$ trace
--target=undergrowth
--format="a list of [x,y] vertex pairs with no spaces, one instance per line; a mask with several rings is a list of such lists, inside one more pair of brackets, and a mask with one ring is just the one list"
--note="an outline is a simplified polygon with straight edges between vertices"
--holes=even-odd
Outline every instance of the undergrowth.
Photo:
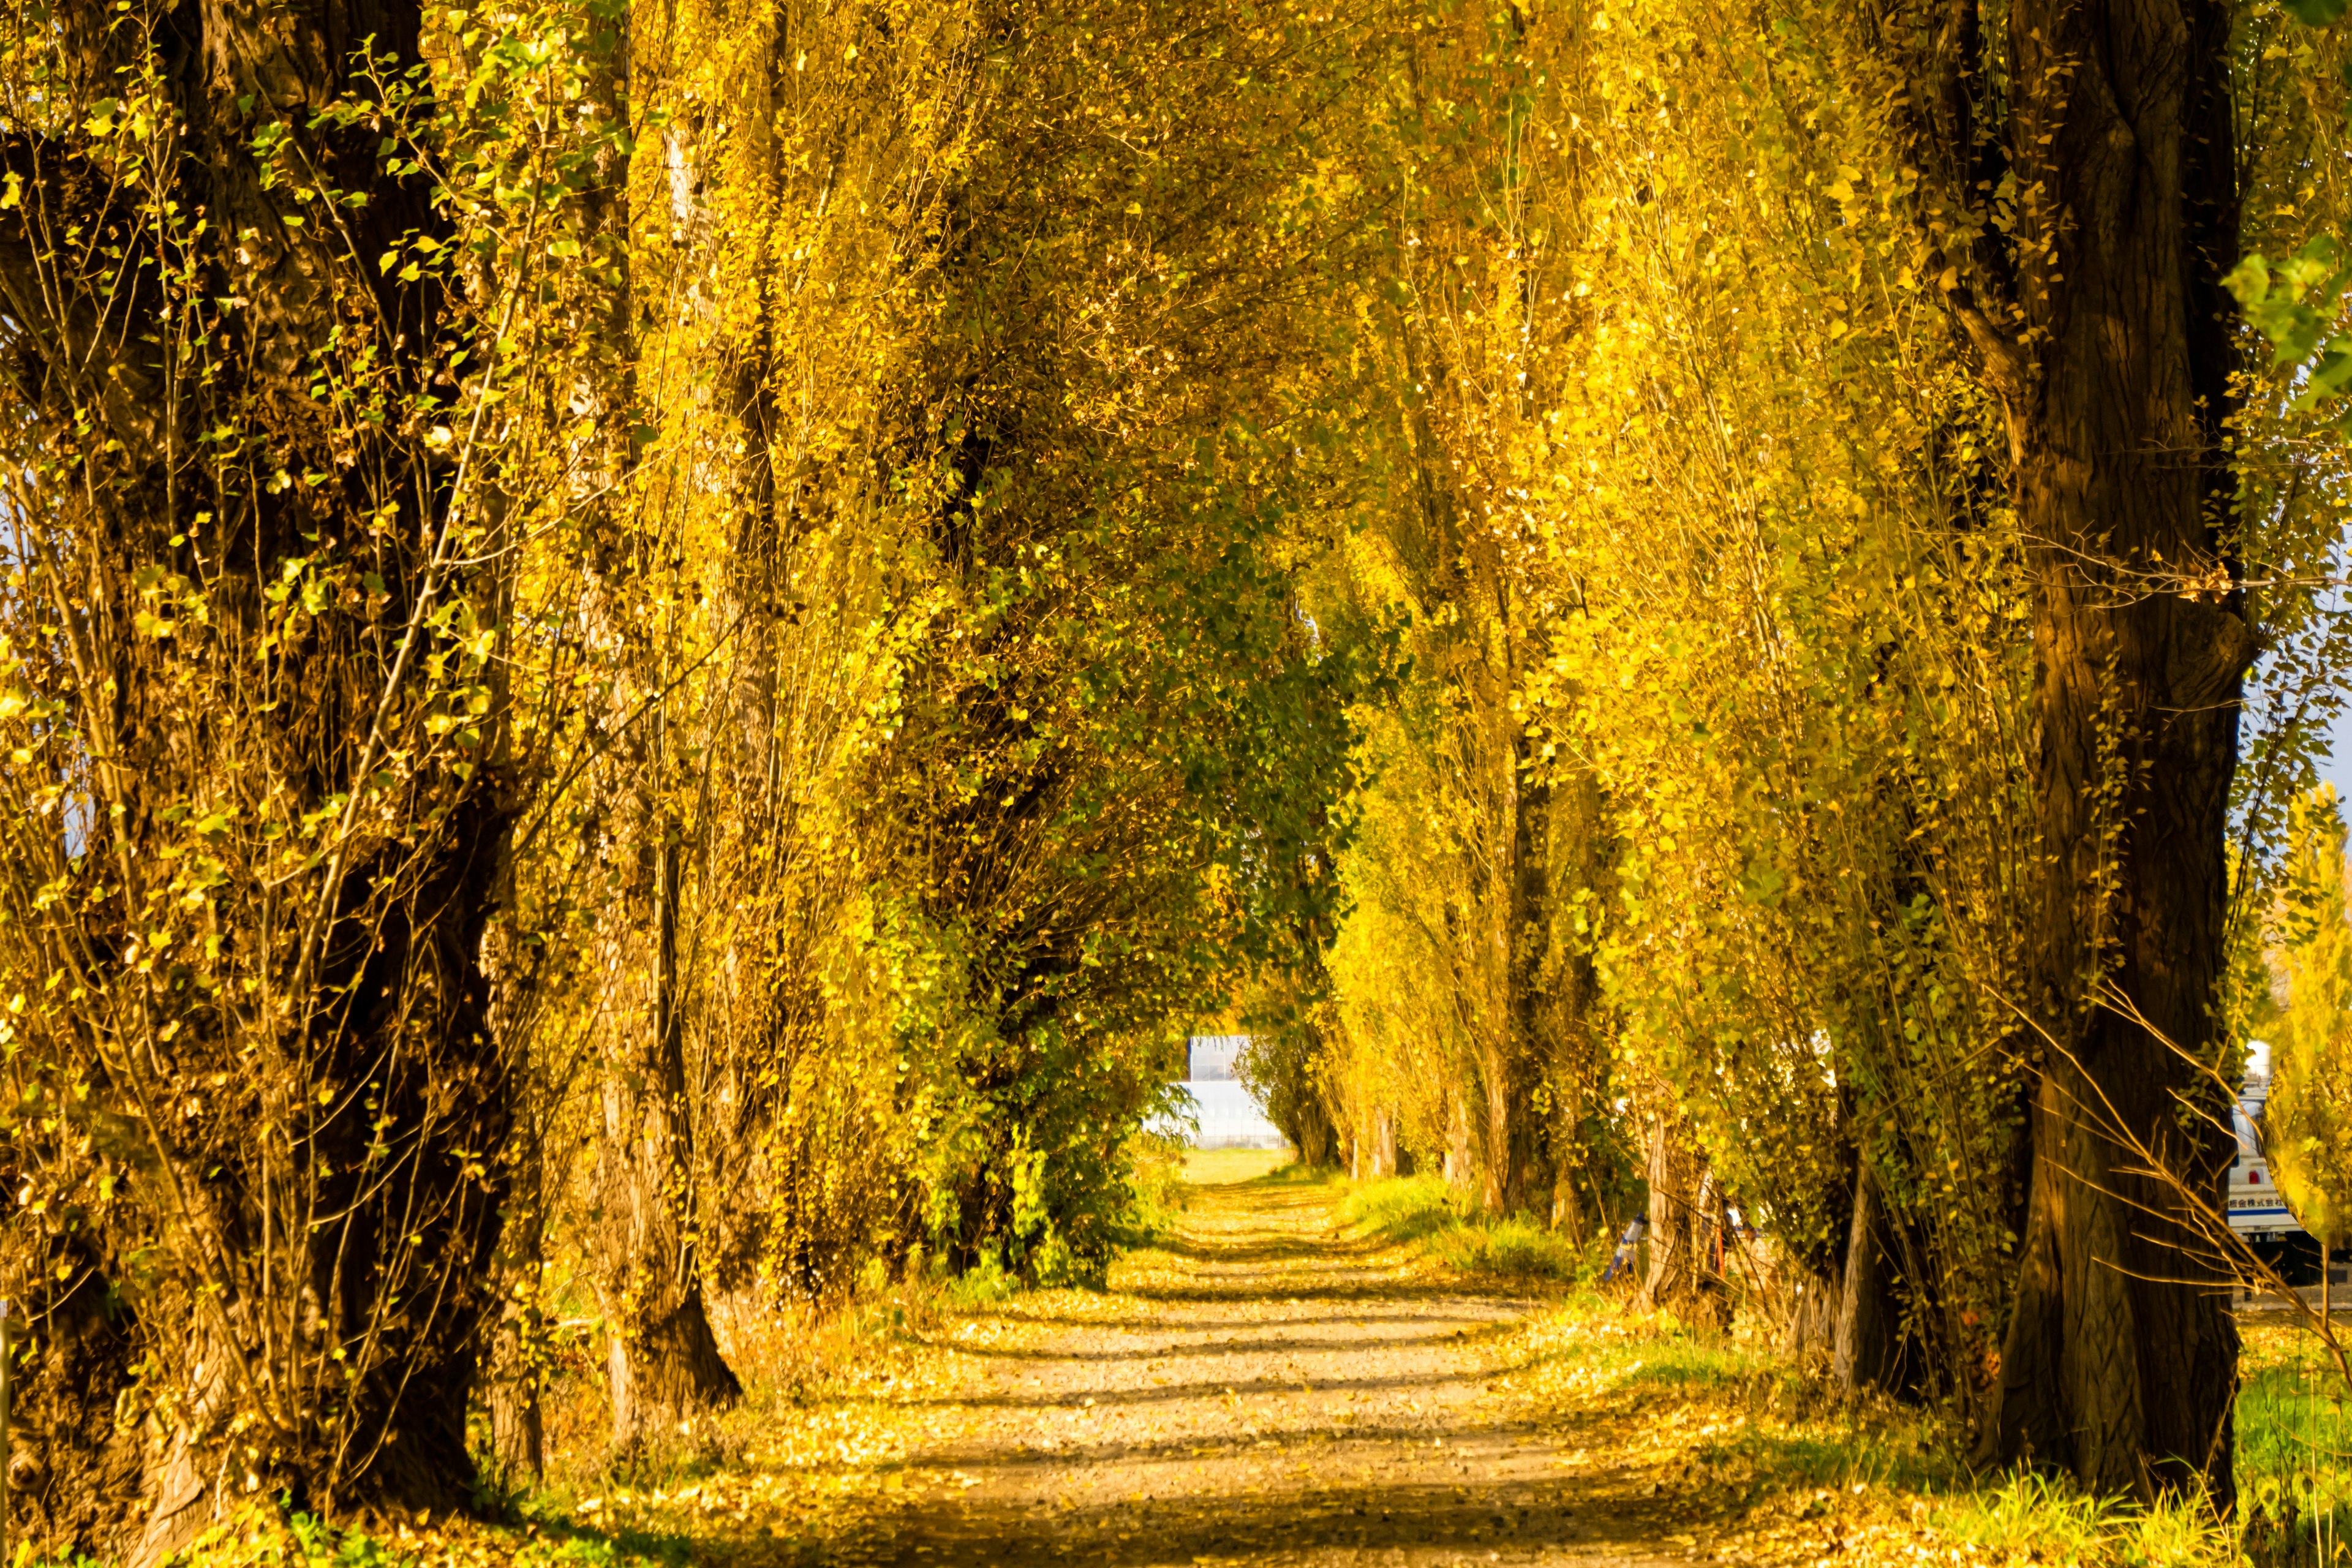
[[2255,1322],[2245,1327],[2236,1429],[2236,1465],[2243,1530],[2249,1555],[2264,1568],[2315,1568],[2352,1562],[2352,1416],[2344,1379],[2310,1333],[2290,1325]]
[[1187,1146],[1181,1138],[1146,1131],[1131,1142],[1132,1171],[1129,1181],[1130,1199],[1118,1230],[1122,1247],[1146,1246],[1172,1233],[1175,1224],[1187,1205],[1190,1184],[1186,1179]]
[[2352,1562],[2345,1542],[2347,1435],[2342,1385],[2294,1329],[2250,1326],[2237,1429],[2240,1510],[2225,1521],[2197,1499],[2170,1499],[2151,1506],[2090,1495],[2065,1480],[2027,1471],[1979,1474],[1966,1465],[1966,1436],[1946,1415],[1877,1398],[1843,1399],[1816,1368],[1801,1368],[1748,1322],[1727,1335],[1636,1310],[1629,1293],[1607,1297],[1585,1289],[1528,1320],[1502,1341],[1507,1385],[1547,1416],[1591,1437],[1608,1432],[1628,1452],[1649,1451],[1661,1487],[1688,1496],[1696,1530],[1712,1530],[1718,1557],[1757,1564],[1813,1563],[1831,1555],[1862,1562],[2078,1564],[2084,1568],[2334,1568]]
[[1574,1285],[1593,1279],[1605,1258],[1599,1241],[1584,1245],[1525,1215],[1487,1218],[1467,1194],[1435,1177],[1418,1175],[1349,1184],[1338,1210],[1340,1221],[1349,1230],[1398,1243],[1418,1243],[1430,1257],[1460,1273]]

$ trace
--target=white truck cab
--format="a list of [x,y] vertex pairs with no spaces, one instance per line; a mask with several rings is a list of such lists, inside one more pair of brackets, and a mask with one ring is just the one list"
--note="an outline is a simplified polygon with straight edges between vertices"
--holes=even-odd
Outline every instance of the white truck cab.
[[2238,1149],[2228,1175],[2227,1211],[2231,1229],[2251,1242],[2278,1242],[2303,1232],[2281,1196],[2257,1136],[2263,1096],[2258,1090],[2241,1100],[2233,1113]]
[[2318,1284],[2320,1278],[2320,1251],[2317,1242],[2296,1220],[2279,1192],[2262,1140],[2263,1114],[2270,1086],[2270,1047],[2264,1041],[2250,1041],[2247,1069],[2232,1120],[2238,1147],[2227,1176],[2226,1206],[2231,1230],[2293,1285]]
[[2261,1121],[2269,1089],[2271,1048],[2265,1041],[2251,1040],[2242,1091],[2232,1116],[2238,1148],[2227,1178],[2227,1215],[2231,1230],[2251,1243],[2281,1243],[2304,1233],[2279,1193],[2260,1140]]

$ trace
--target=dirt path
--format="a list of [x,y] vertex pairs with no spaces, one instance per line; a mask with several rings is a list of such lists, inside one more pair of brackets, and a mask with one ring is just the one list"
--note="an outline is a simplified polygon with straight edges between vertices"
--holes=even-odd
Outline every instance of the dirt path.
[[827,1560],[874,1563],[1605,1563],[1661,1562],[1669,1552],[1623,1476],[1583,1468],[1489,1389],[1488,1343],[1531,1304],[1419,1279],[1407,1258],[1339,1236],[1328,1187],[1258,1181],[1202,1187],[1173,1243],[1124,1260],[1107,1296],[1056,1292],[951,1321],[960,1386],[906,1397],[921,1436],[906,1455],[905,1492],[831,1537]]

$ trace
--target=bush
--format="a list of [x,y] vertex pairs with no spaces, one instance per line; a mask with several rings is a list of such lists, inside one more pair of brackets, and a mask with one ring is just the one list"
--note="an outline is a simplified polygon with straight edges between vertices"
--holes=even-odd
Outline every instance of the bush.
[[1187,1146],[1180,1137],[1148,1131],[1137,1134],[1129,1145],[1131,1167],[1129,1203],[1121,1230],[1121,1240],[1128,1245],[1144,1245],[1167,1234],[1189,1201],[1189,1186],[1185,1175]]

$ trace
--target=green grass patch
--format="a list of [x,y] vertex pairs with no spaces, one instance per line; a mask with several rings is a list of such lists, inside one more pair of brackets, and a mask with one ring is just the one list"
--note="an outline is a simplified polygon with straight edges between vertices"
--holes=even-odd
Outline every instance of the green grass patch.
[[1212,1185],[1261,1180],[1282,1170],[1296,1169],[1291,1152],[1284,1150],[1215,1149],[1187,1149],[1182,1152],[1181,1179],[1194,1185]]
[[2242,1525],[2248,1554],[2264,1568],[2312,1568],[2352,1563],[2352,1395],[2333,1360],[2312,1334],[2290,1325],[2256,1323],[2245,1328],[2236,1428],[2236,1462]]
[[1343,1226],[1396,1243],[1419,1244],[1427,1254],[1461,1273],[1575,1284],[1591,1279],[1600,1265],[1593,1247],[1523,1215],[1487,1217],[1466,1195],[1434,1176],[1417,1175],[1350,1184],[1338,1209]]
[[[202,1533],[194,1544],[172,1557],[173,1568],[418,1568],[462,1563],[471,1568],[682,1568],[690,1559],[690,1543],[682,1536],[625,1531],[604,1532],[564,1520],[533,1520],[519,1527],[453,1520],[431,1528],[378,1530],[337,1526],[275,1503],[257,1502]],[[98,1568],[87,1559],[78,1559],[72,1568]],[[41,1559],[27,1559],[32,1568],[47,1568]]]

